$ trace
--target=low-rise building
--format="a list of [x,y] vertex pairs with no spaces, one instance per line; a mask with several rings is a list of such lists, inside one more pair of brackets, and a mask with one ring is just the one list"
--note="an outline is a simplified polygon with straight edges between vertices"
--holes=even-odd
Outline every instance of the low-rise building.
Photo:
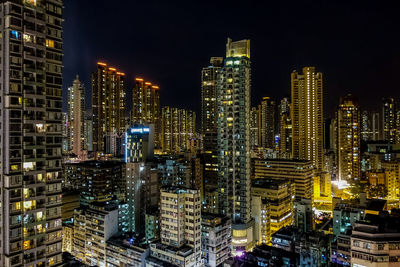
[[213,267],[220,266],[224,261],[228,259],[230,255],[231,237],[231,219],[223,215],[204,213],[202,215],[201,235],[202,257],[204,261],[204,265],[208,267]]
[[354,224],[351,236],[351,266],[360,267],[368,266],[369,267],[380,267],[387,266],[391,267],[400,266],[400,217],[396,216],[392,216],[385,214],[379,215],[367,215],[365,221],[358,221]]
[[165,266],[165,264],[171,264],[182,267],[193,267],[202,265],[201,252],[201,201],[200,190],[178,187],[169,186],[161,188],[161,205],[160,216],[161,230],[160,232],[161,242],[150,243],[150,255],[146,260],[146,266]]
[[293,200],[294,196],[292,184],[291,182],[283,179],[272,179],[268,178],[261,178],[253,180],[251,189],[252,203],[252,213],[255,220],[255,228],[256,230],[255,237],[258,243],[270,244],[270,235],[284,227],[292,224],[293,220]]
[[87,207],[75,210],[74,218],[73,241],[72,253],[76,258],[89,265],[96,265],[100,267],[106,266],[106,241],[118,232],[118,206],[114,204],[108,204],[104,202],[101,203],[97,202],[96,203],[92,203]]
[[112,237],[107,241],[106,250],[106,261],[107,267],[122,267],[120,266],[129,267],[145,267],[145,260],[149,253],[149,248],[145,245],[140,245],[135,237],[130,237],[117,235]]

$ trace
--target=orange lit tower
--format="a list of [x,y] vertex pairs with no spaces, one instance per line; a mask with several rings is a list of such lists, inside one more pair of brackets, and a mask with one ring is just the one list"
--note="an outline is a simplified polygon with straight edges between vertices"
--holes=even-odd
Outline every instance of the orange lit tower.
[[125,114],[125,89],[124,78],[125,74],[112,67],[107,66],[107,64],[102,62],[97,62],[97,70],[92,75],[92,100],[93,122],[93,150],[97,152],[104,152],[105,146],[104,138],[107,133],[118,134],[122,134],[125,130],[126,119]]
[[154,141],[155,147],[159,147],[160,143],[160,107],[159,86],[153,84],[141,78],[135,78],[135,85],[133,89],[133,102],[131,114],[130,125],[131,127],[135,124],[154,124]]

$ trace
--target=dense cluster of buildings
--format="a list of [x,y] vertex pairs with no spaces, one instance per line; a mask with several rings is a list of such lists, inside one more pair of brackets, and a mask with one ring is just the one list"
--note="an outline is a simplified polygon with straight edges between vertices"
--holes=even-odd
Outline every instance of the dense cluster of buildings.
[[[107,63],[99,61],[93,68],[89,95],[77,75],[68,90],[66,112],[62,112],[62,0],[17,0],[0,2],[0,41],[0,78],[1,155],[0,184],[0,266],[12,267],[27,266],[176,266],[327,266],[332,263],[341,266],[400,266],[400,213],[399,209],[400,185],[400,113],[393,98],[383,98],[381,112],[362,110],[356,96],[348,95],[339,99],[335,117],[324,119],[323,75],[312,66],[291,73],[291,95],[278,101],[266,95],[254,108],[251,103],[251,69],[250,40],[226,41],[226,57],[212,57],[209,65],[201,70],[201,127],[196,128],[195,111],[160,105],[161,87],[140,77],[135,77],[133,88],[126,88],[127,74]],[[132,90],[132,109],[127,111],[127,90]]]

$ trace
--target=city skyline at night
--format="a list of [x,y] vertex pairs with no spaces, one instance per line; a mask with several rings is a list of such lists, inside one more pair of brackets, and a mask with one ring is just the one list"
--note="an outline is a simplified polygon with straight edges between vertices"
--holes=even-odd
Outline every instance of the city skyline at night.
[[[302,2],[293,1],[249,4],[243,7],[239,18],[233,15],[239,7],[228,5],[223,0],[213,4],[207,1],[200,5],[179,1],[168,3],[156,1],[137,3],[98,1],[93,5],[89,2],[68,1],[65,5],[65,48],[64,75],[65,81],[71,81],[78,73],[89,91],[90,85],[90,72],[98,60],[108,61],[127,73],[127,100],[131,99],[130,92],[136,76],[152,81],[160,86],[161,104],[193,109],[200,115],[200,98],[201,78],[198,71],[209,64],[209,58],[223,56],[226,38],[251,40],[253,60],[252,105],[256,105],[265,96],[270,96],[276,100],[290,95],[290,74],[294,70],[313,65],[324,74],[324,95],[333,101],[324,104],[326,117],[330,117],[339,103],[339,97],[350,93],[358,97],[362,109],[368,107],[376,110],[380,109],[380,104],[370,94],[378,94],[378,98],[389,96],[398,97],[396,71],[400,66],[400,55],[397,49],[399,38],[393,34],[399,22],[388,5],[370,0],[360,5],[354,1],[344,3],[312,1]],[[92,10],[88,15],[84,10]],[[114,49],[114,45],[118,45],[118,49]]]
[[400,267],[400,98],[397,75],[400,64],[398,11],[389,4],[367,1],[363,3],[315,0],[293,1],[241,1],[156,1],[0,0],[0,267],[254,267]]

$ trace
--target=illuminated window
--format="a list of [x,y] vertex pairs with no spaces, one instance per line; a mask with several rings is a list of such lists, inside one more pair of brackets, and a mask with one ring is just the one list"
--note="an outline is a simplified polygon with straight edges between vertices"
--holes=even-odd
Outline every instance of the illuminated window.
[[19,170],[19,166],[21,165],[15,164],[10,166],[11,171],[18,171]]
[[27,171],[34,170],[35,166],[35,163],[33,162],[25,162],[24,161],[23,166],[24,171]]
[[25,5],[26,4],[30,4],[36,6],[36,4],[37,0],[24,0]]
[[29,193],[29,189],[25,188],[24,187],[23,192],[24,198],[29,198],[30,194]]
[[54,48],[54,42],[55,41],[51,40],[46,39],[46,47]]
[[36,200],[32,200],[34,201],[24,201],[23,207],[24,205],[24,211],[35,209],[36,205]]
[[41,221],[43,218],[43,212],[38,212],[37,211],[36,216],[37,221]]
[[10,33],[10,37],[14,39],[21,40],[21,33],[17,31],[13,30],[11,30]]
[[31,243],[30,242],[32,241],[28,240],[26,241],[24,241],[24,249],[26,250],[31,249]]
[[24,32],[23,37],[23,41],[25,42],[36,43],[36,37],[32,35],[26,34]]
[[16,202],[15,204],[15,208],[16,210],[20,210],[21,208],[21,202]]

